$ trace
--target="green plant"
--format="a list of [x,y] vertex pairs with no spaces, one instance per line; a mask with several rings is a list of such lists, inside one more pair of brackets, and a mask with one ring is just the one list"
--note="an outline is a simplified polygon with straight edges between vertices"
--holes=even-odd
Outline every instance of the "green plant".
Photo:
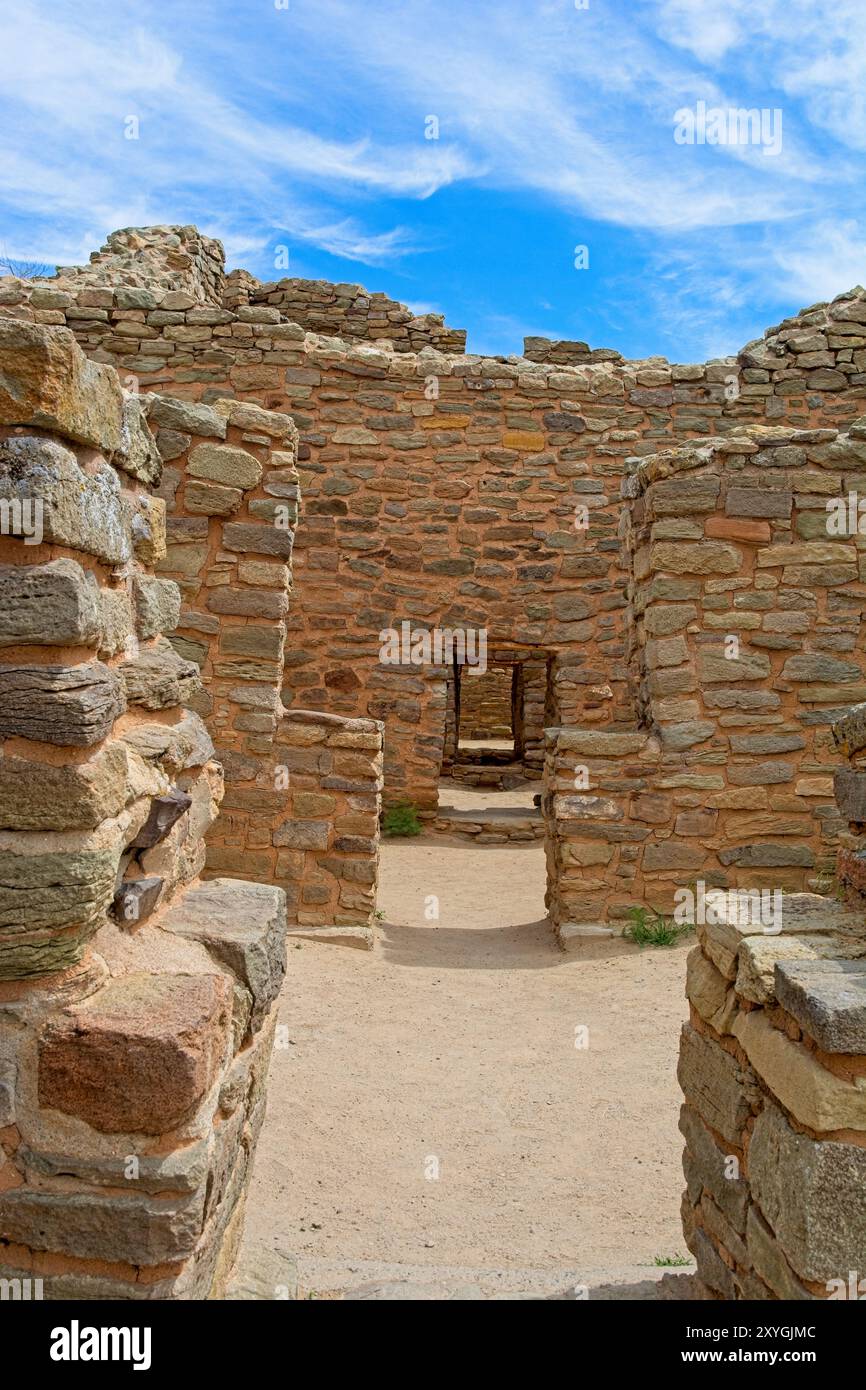
[[383,832],[386,836],[395,837],[409,837],[421,834],[423,828],[419,820],[415,806],[407,802],[402,802],[386,810],[382,824]]
[[641,947],[648,946],[671,946],[693,931],[693,924],[687,923],[679,924],[656,909],[644,906],[636,906],[629,909],[630,924],[622,931],[625,937]]
[[690,1258],[677,1255],[668,1257],[656,1255],[653,1262],[656,1267],[679,1267],[691,1265],[692,1261]]

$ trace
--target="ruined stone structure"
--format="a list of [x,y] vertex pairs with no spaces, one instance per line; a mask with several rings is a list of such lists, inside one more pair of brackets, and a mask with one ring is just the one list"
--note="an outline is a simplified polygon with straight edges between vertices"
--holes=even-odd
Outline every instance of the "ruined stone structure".
[[826,499],[866,490],[866,423],[849,431],[763,428],[649,456],[626,482],[623,527],[629,567],[630,623],[629,670],[637,719],[633,731],[549,731],[548,813],[551,911],[566,940],[599,920],[599,896],[607,900],[601,921],[621,917],[636,900],[669,911],[677,888],[695,878],[713,887],[771,886],[793,891],[833,868],[841,823],[833,803],[832,771],[837,760],[829,725],[852,701],[866,697],[866,632],[861,625],[863,537],[828,537]]
[[[780,895],[775,915],[755,913],[756,892],[709,892],[698,918],[699,943],[689,954],[687,988],[691,1020],[683,1029],[678,1075],[686,1098],[679,1124],[685,1139],[683,1221],[687,1244],[695,1256],[700,1279],[719,1297],[730,1299],[862,1299],[862,1262],[866,1249],[866,941],[864,897],[857,889],[851,905],[810,894]],[[837,772],[839,811],[851,825],[844,837],[856,845],[864,828],[866,773],[861,769]],[[852,756],[862,755],[865,706],[836,724],[834,734]]]
[[296,711],[287,716],[281,702],[291,581],[291,559],[298,507],[297,433],[289,417],[248,404],[220,399],[213,408],[151,394],[142,400],[165,464],[159,489],[167,505],[168,544],[158,570],[176,582],[184,601],[171,639],[177,652],[199,665],[204,685],[199,706],[213,737],[227,784],[220,818],[208,836],[207,874],[255,879],[279,885],[286,895],[290,933],[370,946],[373,942],[382,756],[382,726],[378,721]]
[[[866,1263],[850,1183],[861,1182],[863,1037],[827,1002],[838,978],[862,983],[863,909],[816,896],[839,862],[845,883],[862,873],[856,816],[840,790],[844,756],[831,729],[866,692],[864,541],[858,530],[829,532],[827,502],[866,493],[866,292],[859,288],[786,321],[733,357],[704,365],[632,360],[582,343],[527,340],[525,357],[471,357],[461,332],[356,286],[224,274],[220,245],[187,226],[118,231],[87,267],[64,269],[54,281],[0,282],[0,316],[35,334],[68,327],[92,363],[114,365],[128,393],[126,432],[104,463],[135,478],[137,563],[160,576],[121,576],[134,587],[140,648],[124,681],[127,701],[156,713],[160,702],[189,708],[171,727],[196,719],[198,762],[163,768],[169,787],[126,795],[123,816],[145,796],[215,796],[208,735],[226,775],[222,816],[202,815],[176,874],[169,849],[123,850],[100,891],[132,895],[153,912],[163,951],[194,951],[197,965],[168,963],[167,971],[227,970],[250,992],[233,954],[205,935],[194,897],[246,892],[244,878],[258,879],[274,923],[285,892],[290,930],[372,944],[380,804],[410,803],[435,824],[442,771],[486,785],[458,750],[461,710],[489,722],[471,673],[423,642],[437,633],[484,633],[489,665],[510,688],[517,774],[542,780],[550,916],[561,946],[618,929],[635,903],[669,911],[683,887],[724,893],[689,960],[690,1021],[681,1050],[687,1185],[685,1228],[705,1282],[719,1297],[826,1297],[826,1281]],[[87,562],[104,594],[101,636],[88,633],[88,660],[128,668],[113,557]],[[217,1237],[206,1235],[211,1203],[170,1275],[182,1288],[206,1288]],[[787,917],[781,935],[741,930],[737,892],[783,891]],[[109,975],[148,970],[118,923],[100,928],[118,948],[98,951]],[[49,1145],[26,1141],[11,1192],[50,1186],[52,1170],[26,1166]],[[268,993],[233,1032],[241,1057],[266,1030]],[[21,424],[104,449],[39,407]],[[210,1153],[239,1101],[197,1114]],[[195,1103],[207,1107],[236,1064],[222,1060]],[[82,1184],[109,1183],[92,1161],[81,1166]],[[534,839],[532,824],[515,829],[514,842]],[[15,713],[20,672],[4,700]],[[123,883],[161,877],[158,891]],[[54,1064],[69,1069],[61,1033]],[[64,654],[71,639],[42,631]],[[167,553],[157,538],[166,503]],[[75,1149],[67,1131],[50,1152]],[[740,1176],[720,1178],[732,1156]]]
[[0,739],[0,1278],[38,1280],[45,1297],[140,1299],[220,1296],[240,1238],[244,1196],[259,1128],[275,1021],[271,1007],[285,972],[285,898],[279,887],[223,879],[203,883],[204,835],[217,815],[223,779],[207,729],[192,709],[199,686],[197,666],[179,656],[163,635],[179,620],[180,596],[173,582],[153,576],[165,549],[164,505],[150,493],[160,471],[160,457],[136,397],[124,397],[113,369],[86,360],[69,332],[2,319],[0,325]]

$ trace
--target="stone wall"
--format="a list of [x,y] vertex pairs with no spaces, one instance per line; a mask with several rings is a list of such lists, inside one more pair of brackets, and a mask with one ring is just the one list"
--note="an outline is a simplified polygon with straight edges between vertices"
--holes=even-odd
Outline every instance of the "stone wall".
[[[644,461],[627,483],[623,531],[631,571],[629,668],[637,719],[632,734],[566,730],[549,734],[550,795],[546,800],[551,840],[551,873],[566,879],[550,889],[559,926],[584,920],[583,912],[603,894],[607,907],[590,921],[621,917],[635,901],[669,911],[678,888],[699,877],[712,887],[762,887],[796,890],[832,873],[842,825],[833,802],[833,773],[839,761],[829,727],[845,708],[866,695],[864,536],[828,534],[828,500],[866,494],[866,425],[865,421],[847,431],[767,428],[658,454]],[[590,775],[578,787],[582,766]]]
[[218,400],[213,407],[152,395],[142,399],[165,464],[160,491],[167,504],[167,554],[158,567],[179,586],[184,602],[171,639],[177,652],[198,664],[205,688],[199,704],[224,769],[226,786],[221,816],[208,835],[206,876],[223,875],[277,884],[286,894],[289,924],[298,930],[318,927],[326,938],[372,945],[375,923],[382,729],[374,721],[333,718],[335,728],[317,737],[308,717],[303,729],[288,721],[281,701],[292,578],[291,559],[298,516],[297,432],[288,416],[234,401]]
[[154,1299],[220,1296],[240,1238],[244,1197],[261,1120],[274,1023],[271,1007],[285,971],[285,903],[277,888],[225,880],[201,883],[205,834],[217,814],[223,780],[206,727],[188,705],[197,698],[198,672],[163,637],[178,617],[177,587],[151,572],[164,553],[164,505],[151,492],[161,461],[137,398],[125,398],[112,369],[86,361],[69,332],[2,320],[0,324],[0,945],[0,1277],[41,1279],[46,1298]]
[[687,988],[691,1021],[683,1027],[678,1074],[685,1097],[679,1125],[685,1140],[683,1218],[686,1241],[695,1258],[699,1277],[717,1296],[727,1299],[863,1298],[862,1272],[866,1264],[866,1088],[866,936],[862,911],[810,894],[784,895],[777,926],[761,925],[749,903],[747,890],[709,893],[698,926],[699,943],[689,954]]
[[[786,322],[730,360],[705,365],[623,360],[611,351],[584,364],[477,357],[433,351],[406,352],[309,333],[276,304],[255,304],[256,282],[238,271],[224,286],[222,306],[184,300],[185,291],[139,290],[135,306],[124,289],[76,289],[74,282],[5,282],[0,288],[2,313],[70,324],[89,355],[111,361],[142,387],[200,400],[239,396],[292,416],[299,428],[299,467],[306,511],[295,553],[296,592],[289,617],[290,656],[283,702],[387,723],[385,789],[387,801],[410,800],[432,817],[447,729],[442,670],[435,664],[384,667],[379,660],[382,627],[485,628],[491,644],[523,643],[552,658],[546,724],[565,728],[594,724],[629,730],[637,717],[628,683],[625,573],[619,562],[620,481],[641,458],[680,440],[740,432],[746,423],[784,419],[791,428],[842,427],[862,414],[866,379],[866,300],[861,289]],[[136,233],[150,245],[152,228]]]
[[265,306],[275,312],[274,323],[283,317],[314,333],[354,342],[369,341],[382,345],[386,340],[396,352],[419,352],[426,347],[451,354],[465,351],[466,330],[449,328],[440,314],[415,315],[407,306],[377,292],[370,293],[361,285],[290,278],[262,284],[244,272],[236,272],[226,278],[225,303],[233,309],[245,304]]
[[512,689],[513,667],[509,665],[498,666],[489,660],[486,674],[477,676],[467,673],[461,682],[460,703],[460,737],[464,739],[509,739],[512,734]]

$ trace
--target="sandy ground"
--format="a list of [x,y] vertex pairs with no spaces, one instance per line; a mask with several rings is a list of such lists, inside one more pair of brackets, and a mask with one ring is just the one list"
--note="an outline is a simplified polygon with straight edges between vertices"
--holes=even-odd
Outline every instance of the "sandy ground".
[[[342,1288],[384,1271],[484,1271],[500,1288],[596,1281],[625,1270],[645,1277],[656,1256],[685,1255],[678,1213],[682,1182],[675,1065],[688,945],[643,951],[617,939],[589,940],[576,956],[559,952],[543,915],[543,847],[468,847],[425,839],[383,844],[380,906],[386,916],[375,953],[332,945],[293,943],[279,1008],[292,1045],[273,1054],[267,1119],[260,1141],[247,1218],[247,1243],[299,1255],[302,1285],[315,1290]],[[439,898],[439,921],[424,920],[430,894]],[[588,1029],[589,1047],[575,1047],[576,1029]]]

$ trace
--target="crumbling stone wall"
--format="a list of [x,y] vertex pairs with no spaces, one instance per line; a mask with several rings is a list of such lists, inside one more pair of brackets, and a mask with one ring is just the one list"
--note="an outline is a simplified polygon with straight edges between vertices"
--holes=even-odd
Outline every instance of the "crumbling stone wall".
[[355,944],[374,944],[382,731],[376,721],[333,717],[304,715],[302,722],[288,720],[281,701],[291,583],[291,558],[298,514],[297,433],[289,417],[246,403],[219,399],[213,407],[151,395],[143,403],[166,464],[160,489],[168,505],[168,545],[159,571],[176,582],[185,599],[171,639],[176,650],[199,665],[205,688],[199,706],[216,744],[227,782],[221,817],[208,834],[207,875],[249,876],[284,889],[291,929]]
[[275,1020],[271,1007],[285,971],[285,902],[279,888],[224,880],[202,883],[205,834],[217,814],[223,780],[206,727],[190,707],[198,685],[197,667],[177,654],[163,634],[176,623],[181,598],[174,583],[152,574],[164,551],[164,504],[150,495],[161,461],[138,400],[124,397],[113,369],[85,360],[70,332],[0,320],[0,1083],[0,1278],[40,1279],[46,1298],[201,1298],[221,1293],[240,1238],[244,1197],[259,1128]]
[[226,278],[224,301],[234,309],[244,305],[262,305],[277,311],[272,321],[277,322],[283,317],[315,333],[351,341],[387,342],[395,352],[418,352],[427,347],[449,353],[460,353],[465,350],[466,330],[449,328],[441,315],[433,313],[416,315],[406,306],[379,292],[370,293],[361,285],[292,278],[285,278],[275,282],[261,283],[245,272],[234,272]]

